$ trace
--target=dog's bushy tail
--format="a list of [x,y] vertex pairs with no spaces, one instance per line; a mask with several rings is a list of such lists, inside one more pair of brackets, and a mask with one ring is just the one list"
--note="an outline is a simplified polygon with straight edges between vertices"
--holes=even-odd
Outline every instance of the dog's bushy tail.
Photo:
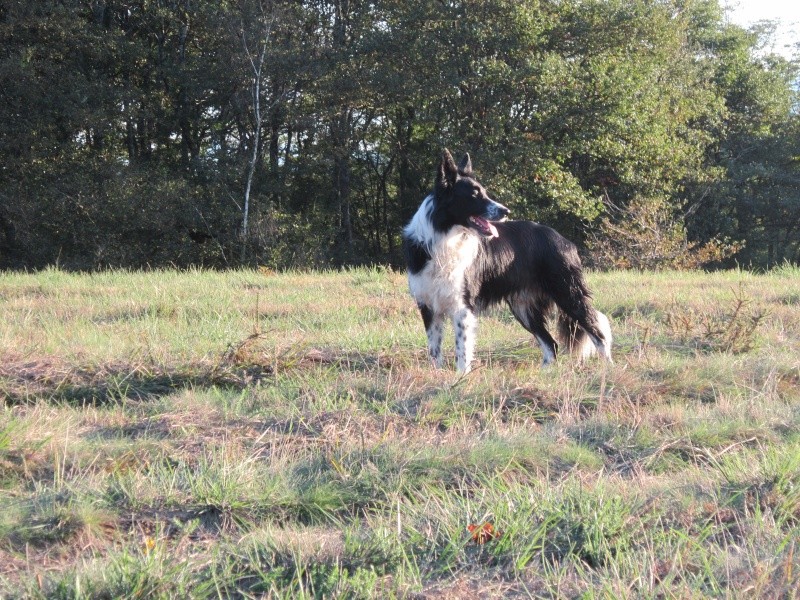
[[[580,360],[584,360],[599,353],[597,344],[592,338],[579,324],[564,313],[559,310],[558,319],[558,342],[561,347],[569,351],[571,355]],[[594,312],[597,328],[604,338],[600,340],[602,349],[600,351],[604,358],[611,361],[612,334],[609,319],[605,314],[595,310]]]

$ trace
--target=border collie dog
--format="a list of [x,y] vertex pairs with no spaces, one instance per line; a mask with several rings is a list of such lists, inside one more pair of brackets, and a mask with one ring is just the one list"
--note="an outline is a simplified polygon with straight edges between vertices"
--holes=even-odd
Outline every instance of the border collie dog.
[[546,317],[558,308],[558,338],[572,353],[582,359],[597,353],[611,363],[612,337],[608,318],[593,308],[575,245],[550,228],[530,221],[507,221],[509,209],[490,198],[483,186],[475,179],[469,154],[457,165],[445,148],[432,194],[426,197],[408,225],[403,229],[403,247],[408,270],[410,292],[418,304],[426,331],[430,356],[437,368],[444,364],[441,348],[445,317],[452,319],[455,329],[457,371],[469,373],[473,358],[478,312],[505,301],[521,325],[535,336],[544,354],[543,366],[555,361],[558,345],[545,326]]

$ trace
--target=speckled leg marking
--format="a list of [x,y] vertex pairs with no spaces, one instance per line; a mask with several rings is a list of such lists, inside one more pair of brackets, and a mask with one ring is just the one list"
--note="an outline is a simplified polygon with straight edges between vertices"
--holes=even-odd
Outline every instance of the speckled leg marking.
[[427,333],[429,355],[435,367],[440,369],[443,365],[443,357],[441,349],[443,334],[443,320],[442,315],[436,315],[425,304],[420,304],[419,307]]
[[443,320],[438,316],[427,330],[428,348],[430,357],[435,367],[440,369],[443,365],[443,357],[441,348],[443,335]]
[[453,315],[453,320],[455,331],[455,340],[457,368],[459,372],[466,373],[470,371],[473,359],[477,320],[475,316],[470,310],[465,308],[460,310]]

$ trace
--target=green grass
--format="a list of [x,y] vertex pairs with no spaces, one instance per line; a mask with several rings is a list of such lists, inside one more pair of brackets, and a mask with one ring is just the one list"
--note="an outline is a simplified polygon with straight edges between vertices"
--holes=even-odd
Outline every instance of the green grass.
[[[576,364],[564,357],[551,369],[541,370],[539,349],[509,315],[499,311],[481,319],[476,370],[465,378],[454,373],[452,341],[447,342],[448,369],[435,371],[427,361],[423,328],[402,274],[376,268],[321,273],[201,272],[0,274],[0,598],[224,597],[458,598],[465,597],[575,598],[798,597],[800,558],[800,270],[788,267],[768,273],[591,273],[596,306],[612,317],[616,365]],[[467,526],[491,522],[501,535],[477,544]]]

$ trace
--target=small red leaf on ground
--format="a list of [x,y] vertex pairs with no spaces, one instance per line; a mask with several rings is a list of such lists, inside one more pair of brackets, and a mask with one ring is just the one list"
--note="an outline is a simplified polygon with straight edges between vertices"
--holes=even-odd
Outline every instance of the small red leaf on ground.
[[502,532],[494,528],[494,526],[490,523],[484,523],[479,525],[471,524],[467,526],[468,531],[472,534],[473,541],[477,544],[484,544],[493,539],[497,539],[502,536]]

